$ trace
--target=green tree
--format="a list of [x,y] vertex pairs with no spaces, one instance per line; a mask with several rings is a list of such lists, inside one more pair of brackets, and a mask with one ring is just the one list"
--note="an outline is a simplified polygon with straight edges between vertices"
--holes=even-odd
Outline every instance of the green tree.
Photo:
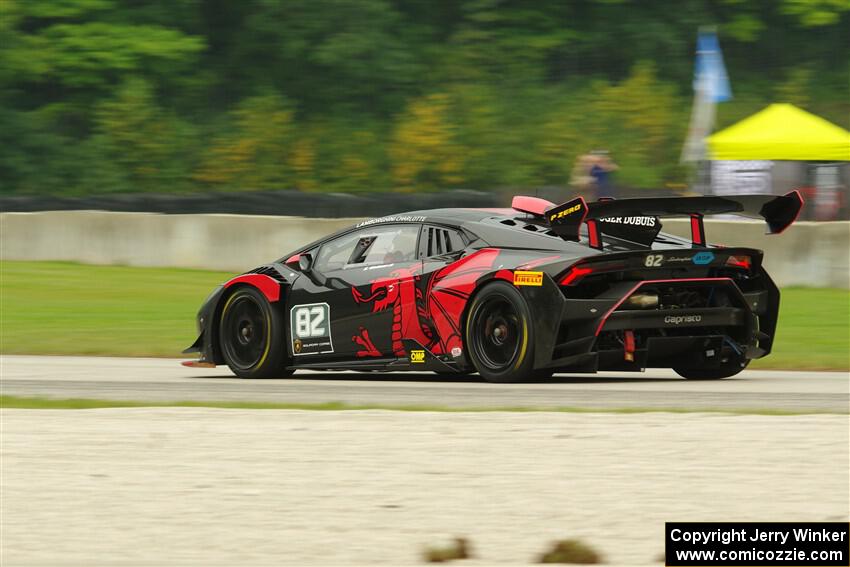
[[425,96],[412,102],[406,112],[398,121],[390,150],[390,154],[393,164],[393,173],[396,184],[402,188],[436,188],[458,186],[463,182],[463,151],[455,139],[455,129],[449,118],[449,96],[440,93]]
[[675,175],[684,131],[676,126],[686,124],[687,115],[677,109],[686,108],[683,101],[676,95],[675,88],[658,80],[654,64],[642,61],[636,65],[627,79],[616,85],[600,85],[591,106],[594,123],[588,126],[590,140],[611,148],[622,166],[621,177],[628,184],[650,187],[658,187]]
[[277,0],[257,0],[252,5],[256,8],[245,16],[243,34],[233,48],[241,69],[237,76],[248,83],[284,91],[303,111],[317,115],[326,113],[329,105],[345,104],[355,111],[384,114],[402,106],[406,95],[414,92],[423,70],[416,54],[416,34],[407,35],[412,23],[404,21],[392,2],[385,0],[291,0],[284,3]]
[[[253,190],[286,187],[294,181],[297,170],[293,171],[293,151],[298,148],[294,143],[293,113],[284,99],[277,94],[264,94],[244,100],[231,114],[231,129],[214,140],[194,175],[196,180],[217,188],[233,190]],[[296,155],[296,162],[303,168],[304,160],[303,156]]]
[[850,4],[845,0],[682,0],[676,4],[619,0],[256,0],[241,2],[209,0],[1,0],[0,13],[0,191],[74,193],[105,191],[160,191],[290,187],[308,191],[353,191],[391,189],[530,187],[566,184],[575,157],[598,146],[610,149],[620,166],[619,183],[650,188],[687,178],[677,163],[691,99],[696,32],[707,24],[718,30],[735,98],[718,107],[718,125],[727,125],[779,99],[794,102],[843,126],[850,127]]
[[839,23],[842,17],[842,15],[850,11],[850,3],[846,0],[782,0],[781,11],[786,14],[798,17],[801,23],[807,27],[816,27],[827,26]]
[[101,103],[96,110],[94,132],[88,143],[93,153],[99,157],[101,161],[92,165],[92,173],[89,180],[97,185],[99,191],[130,190],[155,192],[183,190],[190,171],[186,151],[194,137],[192,129],[178,118],[158,106],[151,85],[142,79],[129,79],[119,87],[114,98]]

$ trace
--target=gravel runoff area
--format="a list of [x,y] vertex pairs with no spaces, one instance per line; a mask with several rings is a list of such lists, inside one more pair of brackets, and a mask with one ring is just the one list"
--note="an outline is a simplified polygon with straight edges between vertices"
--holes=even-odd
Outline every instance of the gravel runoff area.
[[419,564],[421,549],[462,535],[470,539],[477,557],[461,565],[530,564],[554,539],[577,537],[602,551],[608,564],[658,564],[663,548],[663,526],[667,520],[766,520],[847,521],[849,516],[848,415],[781,416],[704,414],[436,413],[432,412],[227,410],[188,408],[139,408],[86,410],[0,410],[2,430],[1,559],[2,565],[130,565],[195,564],[320,565]]

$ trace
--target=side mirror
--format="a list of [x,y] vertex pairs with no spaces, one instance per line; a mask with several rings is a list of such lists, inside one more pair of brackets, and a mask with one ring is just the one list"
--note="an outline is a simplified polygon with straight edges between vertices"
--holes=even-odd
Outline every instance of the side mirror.
[[298,265],[301,272],[306,274],[311,272],[313,267],[313,258],[311,254],[307,253],[302,253],[298,261]]

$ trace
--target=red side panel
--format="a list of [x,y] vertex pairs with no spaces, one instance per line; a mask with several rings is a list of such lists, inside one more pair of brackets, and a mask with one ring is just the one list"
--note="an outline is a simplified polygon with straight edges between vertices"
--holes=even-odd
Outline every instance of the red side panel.
[[426,312],[433,322],[439,337],[439,343],[432,349],[435,354],[451,353],[454,348],[463,348],[463,330],[461,326],[461,317],[468,301],[475,289],[476,281],[483,275],[491,270],[500,251],[492,248],[486,248],[478,251],[449,265],[435,273],[428,287]]
[[501,269],[494,274],[493,278],[509,282],[513,284],[514,274],[513,270]]
[[280,298],[280,283],[269,276],[261,274],[246,274],[236,277],[225,283],[223,287],[228,288],[236,284],[246,284],[251,285],[258,289],[270,302],[277,302]]

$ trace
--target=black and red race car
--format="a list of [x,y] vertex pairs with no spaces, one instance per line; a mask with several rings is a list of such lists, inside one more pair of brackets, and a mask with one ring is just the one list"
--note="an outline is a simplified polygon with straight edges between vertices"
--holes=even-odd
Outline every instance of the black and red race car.
[[[736,214],[764,218],[769,233],[780,233],[795,221],[804,202],[797,191],[781,196],[756,195],[609,200],[587,203],[581,197],[559,205],[533,197],[515,197],[511,209],[441,209],[410,212],[361,222],[230,280],[214,290],[198,312],[199,337],[185,353],[200,353],[200,360],[183,363],[195,367],[226,363],[236,375],[246,378],[284,377],[299,369],[384,371],[429,370],[442,374],[478,372],[487,381],[508,382],[550,377],[553,372],[639,371],[649,367],[671,368],[685,378],[712,379],[732,376],[772,349],[779,307],[779,291],[762,266],[761,250],[707,244],[704,233],[703,214]],[[661,233],[661,216],[690,217],[691,239]]]

